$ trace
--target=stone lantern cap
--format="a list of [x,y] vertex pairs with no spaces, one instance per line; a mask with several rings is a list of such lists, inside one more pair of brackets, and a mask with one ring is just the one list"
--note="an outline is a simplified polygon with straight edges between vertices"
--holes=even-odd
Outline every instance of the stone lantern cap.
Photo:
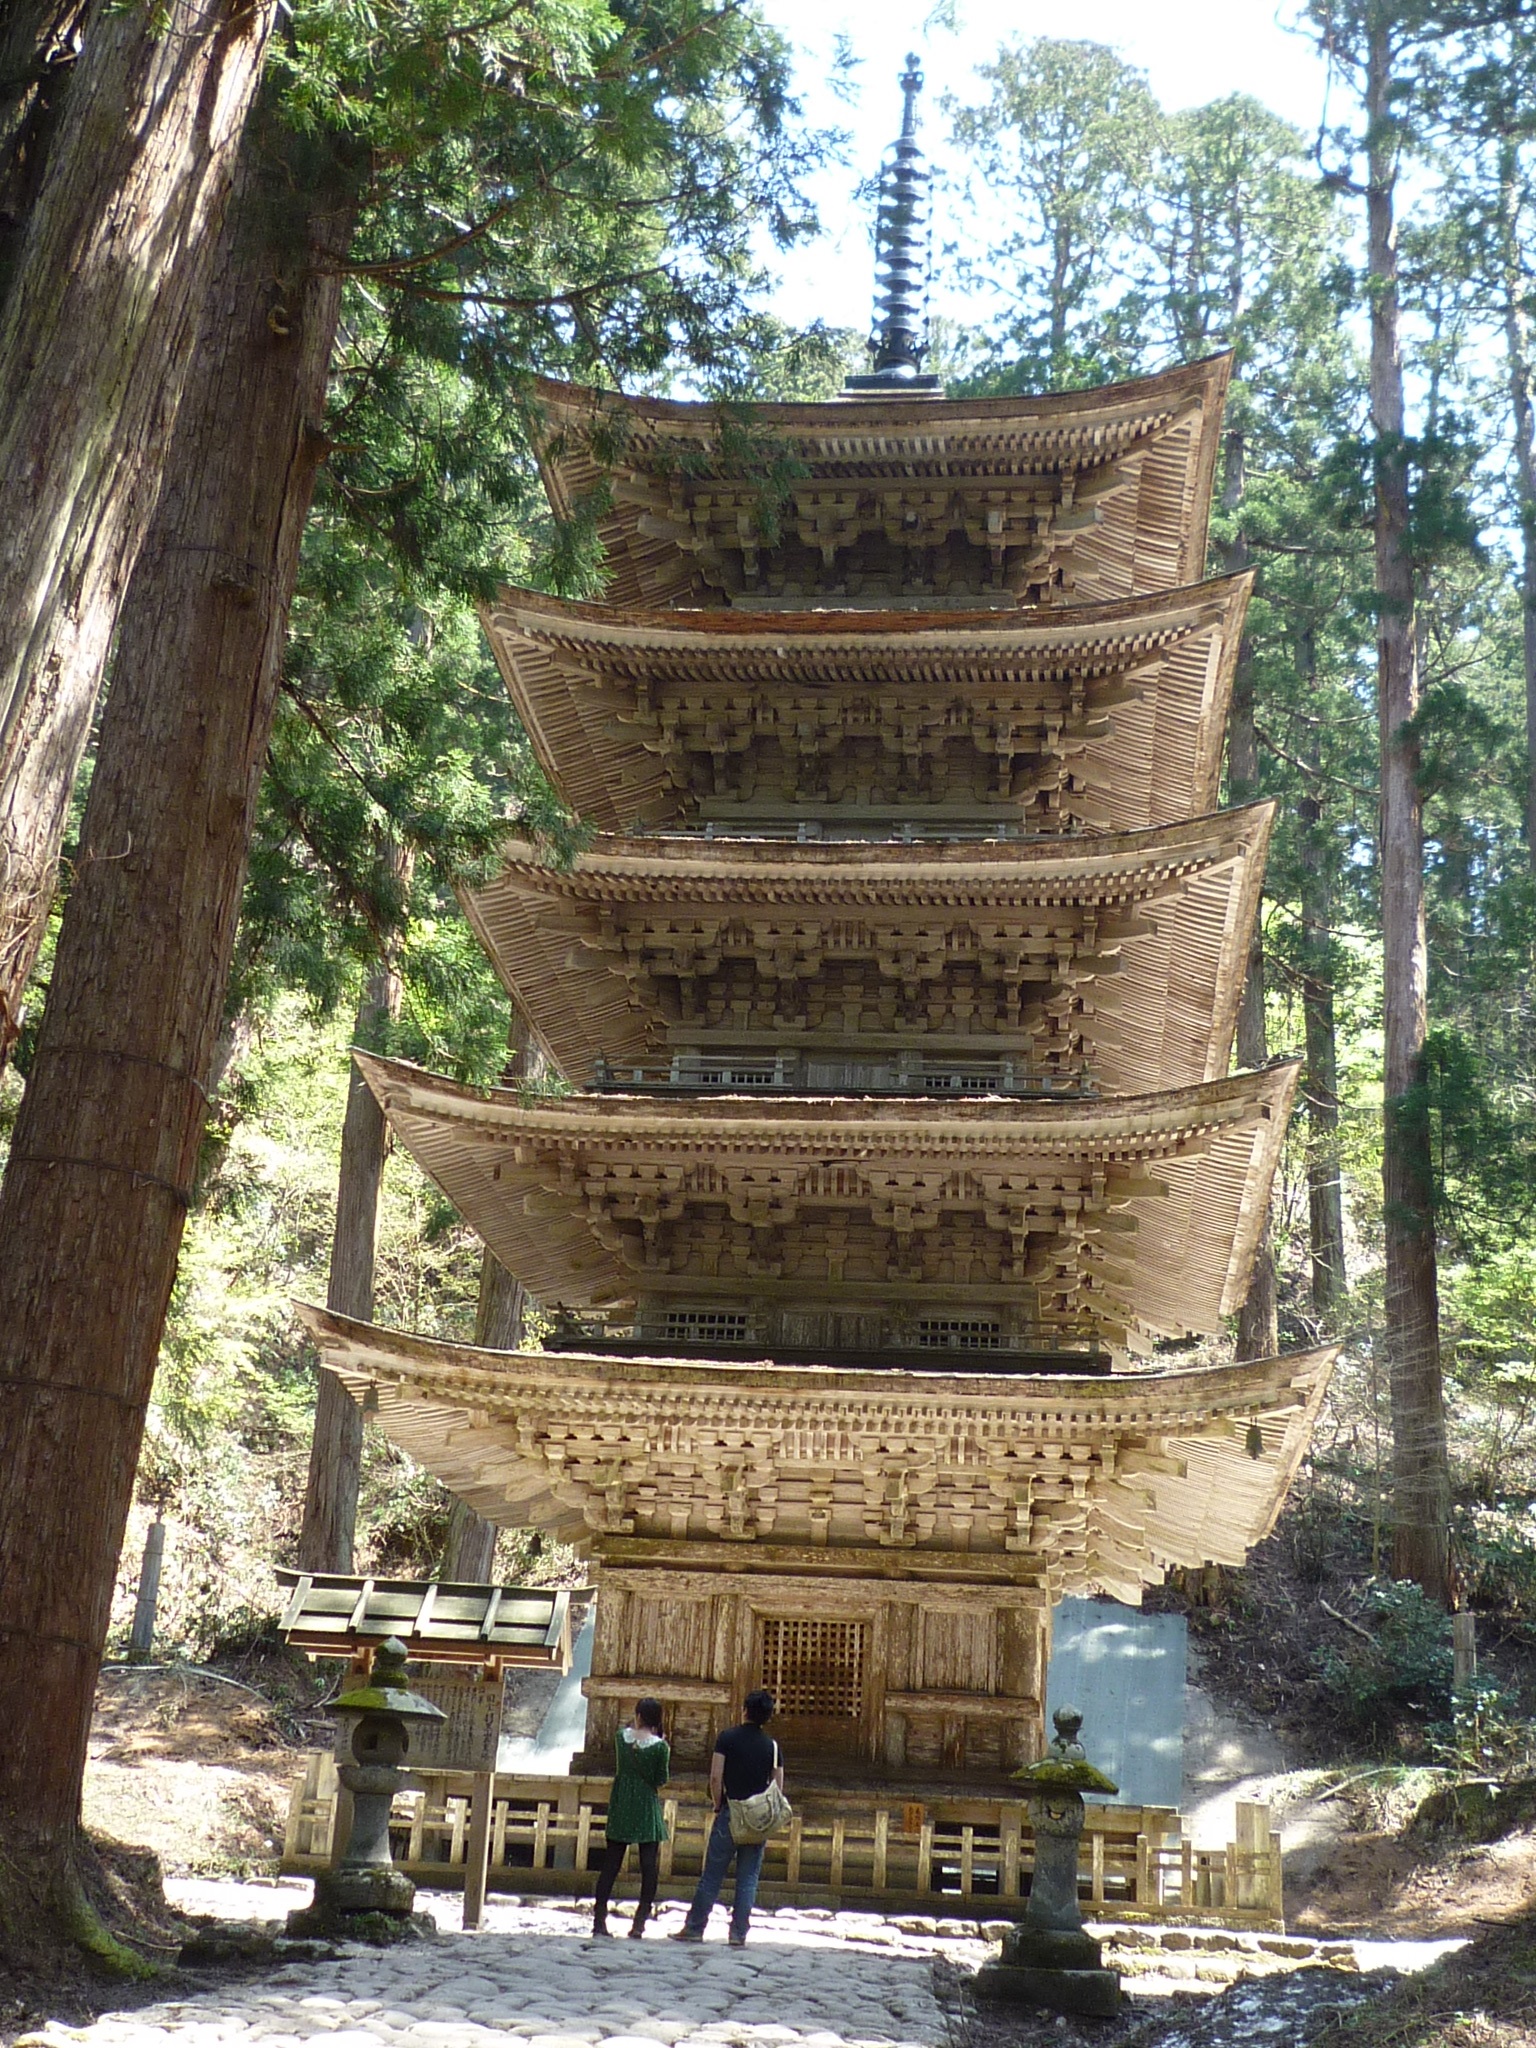
[[404,1644],[397,1637],[389,1637],[375,1652],[369,1684],[341,1695],[333,1704],[333,1711],[340,1713],[366,1714],[371,1713],[388,1714],[402,1720],[443,1722],[447,1717],[438,1707],[408,1689],[405,1683],[407,1654]]
[[1112,1795],[1118,1792],[1118,1785],[1089,1762],[1083,1747],[1077,1738],[1084,1718],[1080,1709],[1064,1705],[1055,1711],[1053,1718],[1057,1733],[1043,1756],[1014,1774],[1014,1780],[1030,1790],[1043,1793],[1092,1792]]

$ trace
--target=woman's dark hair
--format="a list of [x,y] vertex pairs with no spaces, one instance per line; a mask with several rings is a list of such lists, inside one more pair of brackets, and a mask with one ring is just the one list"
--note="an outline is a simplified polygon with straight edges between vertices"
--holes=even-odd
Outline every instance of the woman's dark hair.
[[637,1701],[636,1716],[646,1728],[658,1734],[663,1732],[663,1709],[661,1703],[653,1697],[647,1696]]
[[744,1703],[744,1711],[748,1720],[759,1726],[766,1724],[773,1716],[775,1709],[774,1697],[766,1689],[757,1689],[747,1694]]

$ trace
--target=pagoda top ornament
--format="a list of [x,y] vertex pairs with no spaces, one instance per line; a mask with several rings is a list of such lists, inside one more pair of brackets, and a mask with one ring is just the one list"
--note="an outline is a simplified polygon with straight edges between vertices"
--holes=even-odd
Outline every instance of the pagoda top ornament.
[[904,97],[902,131],[882,169],[876,235],[876,319],[870,342],[872,372],[847,378],[846,395],[882,394],[941,395],[940,379],[922,370],[927,354],[926,284],[931,174],[916,138],[916,101],[924,82],[917,53],[909,53],[900,82]]

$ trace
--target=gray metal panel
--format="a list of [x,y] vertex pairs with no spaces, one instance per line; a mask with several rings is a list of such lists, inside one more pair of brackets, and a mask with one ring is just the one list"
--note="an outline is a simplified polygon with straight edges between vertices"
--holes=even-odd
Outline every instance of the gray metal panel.
[[1178,1807],[1182,1789],[1184,1701],[1188,1634],[1183,1616],[1143,1613],[1117,1602],[1069,1597],[1055,1608],[1052,1654],[1047,1675],[1047,1729],[1053,1735],[1049,1717],[1060,1705],[1074,1704],[1084,1715],[1082,1739],[1090,1760],[1117,1782],[1122,1803]]

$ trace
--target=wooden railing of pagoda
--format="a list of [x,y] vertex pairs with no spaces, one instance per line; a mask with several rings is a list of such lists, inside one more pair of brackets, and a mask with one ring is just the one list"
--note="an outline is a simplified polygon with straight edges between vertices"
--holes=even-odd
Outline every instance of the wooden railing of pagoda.
[[[763,1902],[1002,1918],[1014,1916],[1028,1893],[1034,1855],[1024,1808],[1013,1800],[958,1797],[916,1803],[862,1793],[798,1792],[792,1826],[768,1845],[760,1891]],[[1090,1919],[1284,1930],[1280,1838],[1271,1828],[1268,1805],[1238,1805],[1236,1839],[1220,1848],[1196,1848],[1184,1834],[1174,1808],[1090,1805],[1080,1861],[1080,1896]],[[488,1887],[524,1895],[590,1896],[603,1846],[609,1778],[501,1776],[493,1784]],[[418,1884],[449,1889],[463,1883],[474,1781],[469,1773],[422,1772],[416,1789],[398,1795],[390,1828],[395,1858]],[[285,1874],[314,1873],[331,1863],[337,1784],[333,1757],[314,1752],[292,1793],[282,1863]],[[662,1897],[689,1898],[700,1869],[711,1814],[696,1792],[664,1801],[669,1834],[660,1856]]]

